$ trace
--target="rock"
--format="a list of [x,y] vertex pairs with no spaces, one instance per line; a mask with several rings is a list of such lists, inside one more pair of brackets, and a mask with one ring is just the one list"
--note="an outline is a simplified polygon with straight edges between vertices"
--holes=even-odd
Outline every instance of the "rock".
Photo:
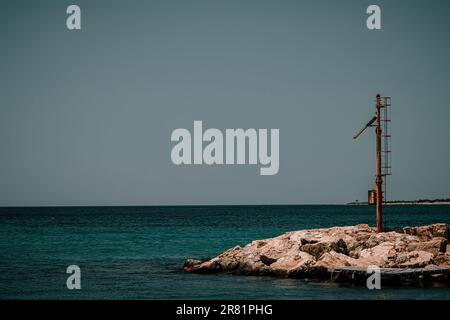
[[316,262],[315,258],[309,254],[304,252],[300,252],[294,256],[290,256],[282,257],[275,262],[271,266],[271,272],[276,275],[295,276],[299,276],[303,274],[306,274],[311,264]]
[[345,266],[359,266],[359,262],[355,259],[348,256],[344,254],[333,251],[330,251],[321,256],[319,260],[315,263],[313,267],[320,271],[329,270],[339,268]]
[[[183,270],[187,272],[203,273],[226,272],[245,275],[265,275],[304,278],[324,278],[326,274],[344,268],[357,268],[362,275],[368,266],[373,265],[391,270],[411,270],[422,268],[445,270],[450,267],[450,256],[446,251],[448,232],[448,227],[445,223],[428,226],[403,228],[398,232],[387,232],[377,233],[367,225],[362,225],[305,230],[289,232],[273,238],[254,241],[243,247],[237,246],[227,250],[213,259],[204,261],[189,259],[184,263]],[[352,272],[347,270],[339,277],[345,277]],[[389,274],[400,274],[404,276],[404,272],[397,272],[389,271]]]
[[435,256],[439,254],[440,253],[446,253],[447,241],[445,238],[438,237],[432,239],[428,241],[420,242],[413,242],[409,243],[407,247],[408,251],[424,251],[432,253]]
[[421,268],[431,264],[434,256],[433,254],[425,251],[413,251],[411,252],[403,253],[398,256],[396,260],[397,266],[401,268]]
[[448,240],[449,238],[449,226],[446,224],[434,224],[434,225],[415,227],[407,227],[403,228],[403,232],[406,234],[412,235],[420,237],[425,237],[431,239],[431,238],[440,237]]
[[277,261],[277,259],[271,258],[264,255],[261,255],[260,258],[261,262],[262,262],[266,265],[270,266],[272,264]]
[[397,255],[394,244],[390,242],[383,242],[371,248],[365,249],[360,252],[358,260],[361,261],[360,265],[367,266],[371,265],[375,265],[379,267],[388,267],[392,266],[395,259]]
[[187,272],[192,272],[195,267],[200,265],[202,262],[201,260],[193,259],[186,259],[183,266],[183,270]]
[[433,262],[434,265],[442,267],[449,266],[450,266],[450,254],[448,253],[444,253],[446,254],[440,254],[434,257]]
[[321,257],[324,253],[329,253],[327,252],[334,251],[340,253],[347,254],[348,256],[348,250],[346,244],[342,239],[338,239],[337,241],[323,242],[310,243],[302,245],[299,249],[304,252],[308,253],[313,256],[317,259]]

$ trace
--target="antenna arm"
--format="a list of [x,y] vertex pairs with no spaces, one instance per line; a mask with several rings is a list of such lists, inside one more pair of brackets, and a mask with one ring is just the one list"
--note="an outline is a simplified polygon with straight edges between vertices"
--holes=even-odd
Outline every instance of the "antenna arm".
[[372,126],[372,125],[377,119],[377,118],[375,115],[371,120],[356,133],[353,137],[353,139],[357,139],[368,127]]

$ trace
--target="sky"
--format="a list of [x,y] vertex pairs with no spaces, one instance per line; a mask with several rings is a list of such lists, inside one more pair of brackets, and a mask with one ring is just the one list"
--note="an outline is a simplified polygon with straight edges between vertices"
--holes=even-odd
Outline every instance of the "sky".
[[[375,114],[374,101],[377,93],[392,97],[392,175],[388,180],[388,199],[450,198],[450,107],[449,103],[450,83],[450,2],[446,0],[420,1],[311,0],[305,1],[230,0],[98,1],[17,1],[2,1],[0,15],[0,206],[279,204],[334,204],[367,199],[367,190],[374,188],[375,158],[375,136],[372,128],[354,142],[352,135]],[[193,165],[177,166],[171,162],[171,132],[178,128],[193,129],[193,120],[202,120],[204,128],[278,128],[280,132],[280,170],[275,176],[261,176],[256,165],[222,166]],[[70,31],[66,28],[66,7],[75,3],[81,7],[82,30]],[[372,4],[380,5],[382,13],[382,30],[366,29],[366,8]]]

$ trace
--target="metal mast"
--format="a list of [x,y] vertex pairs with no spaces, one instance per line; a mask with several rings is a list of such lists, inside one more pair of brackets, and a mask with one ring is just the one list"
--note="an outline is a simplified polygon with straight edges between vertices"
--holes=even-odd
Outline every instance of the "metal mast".
[[381,169],[381,137],[382,133],[381,124],[381,98],[379,94],[376,97],[376,130],[376,177],[375,181],[376,187],[376,206],[377,222],[376,226],[377,232],[382,232],[382,206],[383,196],[382,189],[383,179]]
[[[361,128],[353,138],[356,139],[369,127],[375,127],[376,139],[376,159],[375,190],[369,190],[369,204],[376,204],[376,228],[377,232],[382,232],[383,226],[382,209],[383,203],[386,198],[386,176],[391,175],[390,156],[391,151],[390,148],[390,122],[388,108],[391,105],[389,97],[380,98],[382,97],[377,93],[375,105],[376,109],[375,115],[366,125]],[[384,159],[384,163],[382,163],[382,155]],[[382,113],[382,108],[385,111]]]

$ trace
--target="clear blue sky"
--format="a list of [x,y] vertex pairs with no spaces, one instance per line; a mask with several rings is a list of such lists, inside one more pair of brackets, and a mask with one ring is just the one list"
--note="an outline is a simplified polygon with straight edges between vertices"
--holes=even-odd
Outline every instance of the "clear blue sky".
[[[365,200],[367,190],[373,186],[374,166],[374,133],[369,131],[357,141],[352,140],[353,133],[374,114],[373,100],[377,93],[392,96],[393,175],[389,181],[390,198],[403,199],[450,197],[450,97],[450,1],[316,1],[218,1],[22,1],[1,2],[0,18],[0,205],[112,205],[345,203],[356,199]],[[257,166],[174,166],[170,159],[170,132],[179,127],[191,129],[194,120],[202,120],[205,127],[221,128],[280,128],[280,172],[274,176],[260,176]],[[82,12],[82,31],[72,32],[65,29],[66,7],[73,3],[80,5]],[[370,31],[365,28],[366,7],[378,3],[382,9],[382,31]]]

